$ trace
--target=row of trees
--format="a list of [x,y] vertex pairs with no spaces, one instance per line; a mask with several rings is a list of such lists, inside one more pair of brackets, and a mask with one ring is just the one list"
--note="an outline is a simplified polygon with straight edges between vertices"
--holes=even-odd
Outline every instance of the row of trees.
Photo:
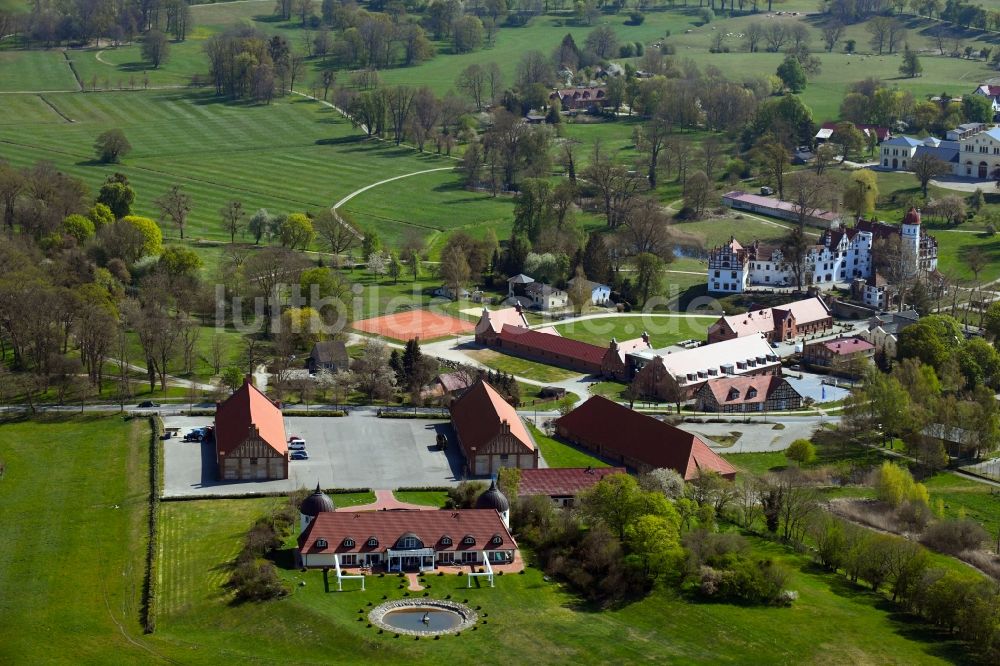
[[132,42],[137,35],[155,30],[170,34],[176,41],[184,41],[194,26],[189,0],[130,0],[118,3],[96,2],[89,0],[71,0],[67,2],[34,2],[26,13],[18,7],[0,8],[0,37],[22,37],[29,46],[33,41],[49,47],[67,43],[88,44],[95,40],[106,40],[116,45]]

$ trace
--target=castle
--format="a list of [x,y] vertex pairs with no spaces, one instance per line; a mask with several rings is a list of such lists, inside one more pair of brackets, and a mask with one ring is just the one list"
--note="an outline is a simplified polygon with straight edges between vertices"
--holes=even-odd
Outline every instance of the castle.
[[[859,219],[853,228],[838,228],[824,231],[819,242],[806,248],[802,285],[826,290],[838,286],[850,287],[859,301],[876,308],[885,309],[891,299],[892,287],[884,269],[897,258],[908,277],[936,272],[938,248],[936,239],[923,230],[919,211],[911,206],[899,226],[872,220]],[[792,258],[785,257],[781,247],[761,244],[758,240],[745,247],[732,237],[729,242],[710,251],[708,273],[708,292],[715,294],[737,294],[757,288],[797,287]]]

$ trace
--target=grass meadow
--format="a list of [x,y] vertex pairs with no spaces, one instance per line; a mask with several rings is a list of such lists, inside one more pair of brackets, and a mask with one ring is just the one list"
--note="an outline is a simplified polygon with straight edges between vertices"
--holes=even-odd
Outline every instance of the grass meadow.
[[625,317],[609,316],[605,318],[589,319],[563,324],[559,324],[555,327],[563,336],[601,346],[607,346],[612,337],[620,342],[637,338],[645,332],[649,334],[650,342],[654,348],[664,347],[683,340],[704,338],[708,327],[717,319],[710,317],[674,317],[651,315],[645,315],[641,317]]

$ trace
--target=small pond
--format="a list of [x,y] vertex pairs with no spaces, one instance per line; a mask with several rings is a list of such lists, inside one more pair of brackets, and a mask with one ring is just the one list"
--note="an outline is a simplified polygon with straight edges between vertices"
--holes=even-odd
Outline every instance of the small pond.
[[383,630],[407,635],[424,636],[438,635],[459,632],[475,625],[478,619],[478,614],[466,605],[448,600],[422,599],[405,599],[386,602],[374,608],[369,614],[370,623]]
[[417,607],[388,611],[381,620],[394,628],[413,631],[447,631],[455,629],[462,623],[463,617],[458,613],[451,610],[423,607]]

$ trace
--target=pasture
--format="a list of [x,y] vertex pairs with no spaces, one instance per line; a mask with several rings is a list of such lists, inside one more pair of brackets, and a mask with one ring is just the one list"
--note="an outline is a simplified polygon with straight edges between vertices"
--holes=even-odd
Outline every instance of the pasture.
[[655,348],[665,347],[682,340],[693,339],[701,340],[705,338],[707,328],[716,320],[712,317],[677,317],[648,314],[640,316],[612,316],[574,321],[569,323],[558,324],[554,327],[565,337],[605,347],[613,337],[620,342],[640,337],[644,332],[648,333],[651,345]]

